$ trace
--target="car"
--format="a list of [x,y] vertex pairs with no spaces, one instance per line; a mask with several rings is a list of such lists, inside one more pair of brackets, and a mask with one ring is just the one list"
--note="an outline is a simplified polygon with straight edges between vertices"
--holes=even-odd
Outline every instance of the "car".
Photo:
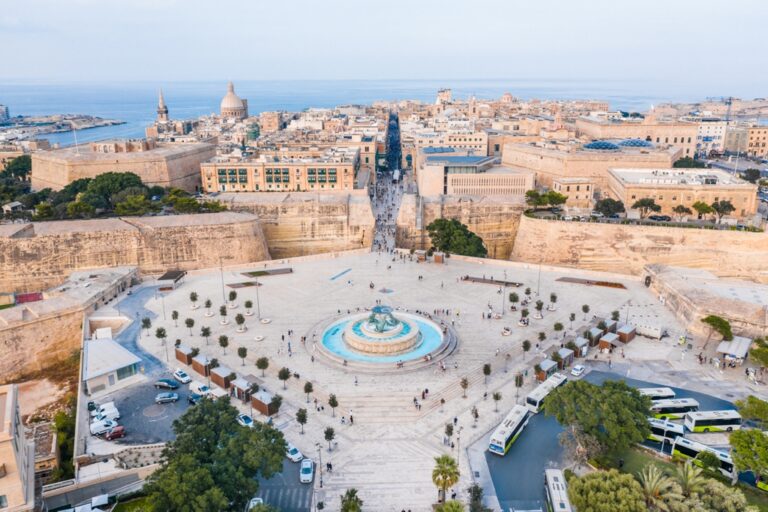
[[105,409],[99,413],[94,417],[92,417],[92,421],[115,420],[120,419],[120,414],[117,408],[112,407],[112,408]]
[[314,462],[310,459],[306,458],[301,461],[300,472],[299,477],[300,483],[310,483],[313,481],[314,473]]
[[173,374],[173,378],[175,379],[179,382],[183,384],[187,384],[187,383],[191,382],[191,379],[187,373],[181,369],[176,369],[176,370]]
[[293,445],[291,443],[287,443],[286,450],[286,454],[287,458],[293,462],[300,462],[304,458],[302,453]]
[[112,420],[104,420],[100,421],[96,421],[91,423],[89,428],[92,435],[98,436],[110,430],[118,425],[116,421]]
[[592,211],[590,215],[595,218],[601,218],[605,216],[600,212],[596,211]]
[[179,384],[173,380],[169,379],[161,379],[155,382],[154,387],[158,389],[169,389],[174,390],[179,388]]
[[662,215],[652,215],[647,218],[651,220],[659,222],[668,222],[672,220],[670,216]]
[[237,423],[245,427],[253,428],[254,424],[254,420],[248,415],[246,414],[239,414],[237,417]]
[[245,512],[249,512],[254,509],[257,505],[263,505],[264,503],[263,499],[259,497],[253,497],[248,503],[245,508]]
[[187,397],[188,402],[192,405],[196,405],[203,397],[202,395],[195,393],[190,393]]
[[585,371],[585,367],[582,365],[575,365],[572,369],[571,371],[571,375],[578,377],[582,375]]
[[88,408],[90,412],[90,417],[94,417],[110,409],[114,409],[116,408],[114,400],[100,405],[93,403],[93,408],[90,402]]
[[190,391],[191,391],[202,396],[208,396],[211,392],[211,388],[205,384],[195,381],[190,384]]
[[571,221],[573,220],[573,216],[569,215],[566,215],[562,217],[562,220],[567,221]]
[[177,393],[167,392],[163,392],[165,393],[160,393],[156,395],[155,399],[155,403],[158,404],[170,403],[175,402],[179,400],[179,396]]
[[104,439],[109,441],[125,437],[126,433],[124,426],[119,426],[119,425],[112,428],[104,433]]
[[619,219],[622,217],[617,213],[613,213],[608,216],[608,218],[613,219]]

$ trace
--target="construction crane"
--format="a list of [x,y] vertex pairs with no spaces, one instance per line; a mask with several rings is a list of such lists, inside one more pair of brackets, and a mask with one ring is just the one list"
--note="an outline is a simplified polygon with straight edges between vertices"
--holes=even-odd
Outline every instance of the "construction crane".
[[706,99],[709,101],[720,101],[726,105],[727,109],[725,119],[726,123],[729,124],[731,115],[732,105],[734,98],[731,96],[728,97],[707,97]]

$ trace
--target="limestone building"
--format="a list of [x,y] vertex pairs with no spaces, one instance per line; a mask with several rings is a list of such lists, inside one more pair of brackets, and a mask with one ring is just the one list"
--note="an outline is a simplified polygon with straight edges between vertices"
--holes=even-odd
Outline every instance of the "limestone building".
[[551,189],[568,197],[565,204],[568,207],[587,209],[592,207],[594,198],[595,184],[594,180],[584,177],[563,177],[559,178],[553,178]]
[[747,143],[747,154],[750,156],[764,158],[768,155],[768,126],[757,126],[748,128]]
[[247,100],[243,99],[236,95],[233,83],[229,81],[227,88],[227,92],[221,101],[220,106],[220,116],[225,119],[242,120],[248,117]]
[[575,124],[578,135],[594,139],[639,139],[662,145],[670,145],[682,150],[681,156],[695,157],[696,152],[698,129],[697,123],[672,121],[658,121],[652,113],[642,120],[610,120],[594,117],[579,117]]
[[420,195],[425,197],[447,195],[501,196],[522,202],[527,191],[533,188],[534,182],[534,175],[531,171],[516,170],[497,165],[497,160],[492,157],[474,156],[470,155],[458,156],[449,154],[428,156],[417,174],[417,181]]
[[645,198],[651,198],[662,208],[659,213],[672,216],[674,206],[683,205],[692,209],[692,205],[698,201],[708,204],[721,200],[729,200],[736,209],[731,215],[742,218],[754,215],[757,210],[757,186],[718,169],[681,169],[677,168],[657,169],[643,169],[618,168],[609,170],[609,192],[613,198],[623,201],[628,210],[635,201]]
[[15,384],[0,386],[0,509],[4,512],[14,512],[31,511],[34,507],[34,442],[25,438],[18,401],[18,388]]
[[31,182],[33,191],[48,188],[59,190],[77,179],[94,177],[107,172],[132,172],[139,176],[145,184],[179,188],[191,192],[195,191],[199,185],[199,164],[215,156],[216,150],[214,145],[206,143],[178,143],[160,144],[151,139],[140,139],[136,140],[111,140],[94,142],[86,146],[69,147],[50,151],[32,153],[32,163]]

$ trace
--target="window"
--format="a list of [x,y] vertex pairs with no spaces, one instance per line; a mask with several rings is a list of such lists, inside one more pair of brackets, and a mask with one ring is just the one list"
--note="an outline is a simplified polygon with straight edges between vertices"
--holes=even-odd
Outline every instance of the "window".
[[5,495],[0,495],[0,508],[4,508],[8,507],[8,503],[7,496]]

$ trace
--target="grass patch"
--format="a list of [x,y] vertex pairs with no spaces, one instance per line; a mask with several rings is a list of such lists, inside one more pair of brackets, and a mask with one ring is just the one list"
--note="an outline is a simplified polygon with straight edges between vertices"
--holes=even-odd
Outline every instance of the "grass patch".
[[768,512],[768,493],[759,489],[743,483],[739,483],[738,487],[745,496],[749,505],[756,506],[762,512]]
[[142,498],[133,499],[129,501],[122,503],[118,503],[114,508],[113,512],[149,512],[151,509],[148,497],[140,497]]

